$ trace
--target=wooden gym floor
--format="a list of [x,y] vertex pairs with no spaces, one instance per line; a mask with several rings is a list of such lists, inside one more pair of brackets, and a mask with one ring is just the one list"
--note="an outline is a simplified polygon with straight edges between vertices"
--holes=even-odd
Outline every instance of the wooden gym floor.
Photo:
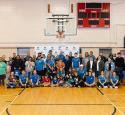
[[118,89],[107,89],[87,88],[64,88],[54,87],[44,88],[44,87],[20,89],[21,88],[11,89],[7,89],[3,87],[0,87],[0,115],[124,115],[125,113],[125,86],[120,86],[120,88]]

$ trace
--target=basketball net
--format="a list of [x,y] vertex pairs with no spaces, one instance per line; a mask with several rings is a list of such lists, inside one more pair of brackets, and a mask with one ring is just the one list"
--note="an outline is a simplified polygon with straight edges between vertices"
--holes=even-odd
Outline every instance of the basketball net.
[[57,32],[57,36],[55,37],[60,38],[64,38],[65,37],[64,32]]

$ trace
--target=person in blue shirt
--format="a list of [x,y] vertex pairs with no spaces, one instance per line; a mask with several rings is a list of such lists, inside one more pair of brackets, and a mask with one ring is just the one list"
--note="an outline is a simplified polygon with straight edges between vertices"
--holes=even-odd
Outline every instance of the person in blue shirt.
[[92,75],[92,71],[89,71],[87,76],[85,76],[85,85],[89,87],[91,87],[95,86],[95,76]]
[[22,73],[19,77],[19,81],[20,85],[22,88],[26,88],[27,87],[28,79],[26,75],[26,73],[23,69],[22,72]]
[[36,71],[35,69],[33,72],[33,74],[30,79],[31,83],[31,87],[34,87],[39,85],[39,76]]
[[61,52],[60,50],[60,54],[58,56],[58,60],[62,60],[64,63],[66,61],[65,57],[62,50]]
[[83,66],[85,65],[81,64],[78,70],[78,73],[79,77],[84,79],[85,76],[87,71],[87,68]]
[[59,82],[56,76],[55,76],[52,81],[51,83],[51,87],[55,87],[59,86]]
[[98,79],[97,86],[100,88],[108,88],[107,78],[104,74],[104,71],[101,71],[101,75],[99,77],[98,75]]
[[78,53],[76,53],[75,52],[74,57],[72,60],[72,68],[78,70],[78,69],[80,65],[80,60],[78,56]]
[[118,88],[119,82],[119,77],[114,70],[112,74],[110,77],[110,88]]
[[51,59],[47,59],[46,62],[48,69],[51,69],[51,67],[55,67],[55,61],[50,58]]
[[39,56],[35,62],[35,68],[37,72],[37,73],[40,77],[44,76],[44,72],[45,64],[44,60],[40,57]]

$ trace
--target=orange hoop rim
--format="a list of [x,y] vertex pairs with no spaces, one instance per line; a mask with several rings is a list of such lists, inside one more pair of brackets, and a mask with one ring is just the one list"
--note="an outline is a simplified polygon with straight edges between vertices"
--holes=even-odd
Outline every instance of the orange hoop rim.
[[64,38],[65,36],[64,37],[64,32],[57,32],[57,38]]

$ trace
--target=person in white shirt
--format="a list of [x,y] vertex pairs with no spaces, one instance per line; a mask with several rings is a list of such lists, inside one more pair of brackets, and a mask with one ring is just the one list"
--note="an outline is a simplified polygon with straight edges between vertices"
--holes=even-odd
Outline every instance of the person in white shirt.
[[96,67],[95,74],[97,78],[101,73],[101,71],[104,71],[104,63],[102,59],[101,60],[101,56],[98,56],[96,63]]
[[29,58],[29,60],[25,62],[25,68],[28,79],[30,79],[31,76],[35,66],[35,64],[32,60],[32,58]]
[[91,57],[87,63],[87,71],[88,73],[91,69],[93,72],[94,74],[95,72],[96,66],[95,68],[96,65],[92,57]]

